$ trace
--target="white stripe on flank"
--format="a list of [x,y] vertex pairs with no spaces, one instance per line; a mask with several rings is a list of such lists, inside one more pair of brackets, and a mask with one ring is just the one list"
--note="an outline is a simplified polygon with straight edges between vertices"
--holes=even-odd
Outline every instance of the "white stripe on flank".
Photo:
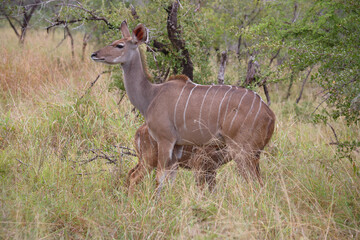
[[181,91],[177,100],[174,110],[174,124],[175,128],[177,127],[176,124],[176,116],[177,106],[179,102],[183,92],[188,82],[189,81],[187,81]]
[[210,118],[211,110],[213,103],[215,99],[215,97],[217,93],[221,88],[222,86],[226,86],[227,85],[223,85],[219,86],[216,87],[218,87],[216,91],[213,96],[210,106],[208,116],[208,126],[210,126],[209,122]]
[[240,128],[242,128],[242,127],[246,121],[248,116],[252,109],[256,98],[256,94],[254,94],[254,98],[250,109],[247,114]]
[[203,134],[201,126],[201,122],[202,108],[205,101],[205,99],[209,91],[212,87],[214,85],[211,85],[208,89],[205,94],[200,108],[199,121],[199,127],[201,134]]
[[232,86],[228,86],[231,87],[229,89],[224,95],[220,103],[218,111],[217,123],[216,127],[217,125],[217,129],[219,125],[219,120],[221,108],[223,102],[226,96],[231,89],[232,91]]
[[239,111],[238,109],[239,109],[244,97],[245,97],[246,94],[247,96],[248,90],[247,88],[245,93],[242,97],[240,101],[236,110],[236,113],[233,118],[230,125],[229,130],[230,130],[237,115]]
[[259,106],[259,107],[256,115],[253,121],[252,128],[253,130],[254,126],[254,125],[258,116],[259,113],[262,105],[262,101],[260,97]]
[[193,91],[197,86],[196,84],[191,90],[190,92],[187,100],[186,103],[183,116],[184,126],[185,131],[187,129],[186,124],[186,112],[189,101]]
[[238,88],[235,86],[231,86],[236,88],[231,94],[229,97],[227,104],[226,109],[224,116],[223,122],[225,122],[226,117],[228,109],[229,104],[232,96],[234,93],[234,91],[235,93]]

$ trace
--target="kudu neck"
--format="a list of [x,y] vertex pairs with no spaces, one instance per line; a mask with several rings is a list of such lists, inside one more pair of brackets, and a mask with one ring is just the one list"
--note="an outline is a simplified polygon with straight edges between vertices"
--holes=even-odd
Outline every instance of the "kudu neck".
[[122,66],[124,77],[124,81],[125,89],[129,98],[130,102],[140,111],[143,116],[145,116],[149,105],[154,97],[155,87],[149,80],[145,71],[140,54],[139,49],[136,50],[131,58],[131,61],[122,64]]

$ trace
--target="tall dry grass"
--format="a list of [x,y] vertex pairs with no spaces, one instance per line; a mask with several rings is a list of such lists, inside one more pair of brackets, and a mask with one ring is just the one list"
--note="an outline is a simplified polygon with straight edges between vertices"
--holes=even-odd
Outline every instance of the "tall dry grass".
[[[294,99],[283,101],[285,85],[272,86],[273,109],[277,116],[276,131],[270,144],[261,158],[261,167],[265,185],[262,189],[256,184],[246,184],[238,174],[232,162],[218,171],[216,192],[199,191],[190,171],[180,171],[174,184],[164,189],[162,198],[157,201],[153,198],[155,188],[153,175],[148,175],[132,197],[128,197],[124,185],[126,174],[136,163],[136,158],[124,154],[114,145],[131,146],[134,133],[143,120],[131,111],[132,106],[126,99],[118,106],[119,94],[115,91],[109,91],[110,79],[104,74],[87,95],[80,99],[90,84],[106,67],[80,58],[81,38],[77,35],[76,56],[73,60],[68,42],[55,49],[62,36],[57,34],[49,36],[41,32],[30,32],[24,47],[20,48],[9,29],[0,29],[1,48],[0,83],[0,239],[227,239],[358,239],[360,235],[360,193],[359,178],[354,174],[350,161],[335,159],[336,147],[328,144],[333,141],[332,130],[325,126],[313,125],[308,119],[308,114],[315,106],[312,86],[307,89],[300,105],[293,105]],[[359,137],[359,127],[348,127],[341,121],[332,124],[342,141]],[[103,153],[117,161],[116,166],[101,157],[86,164],[81,164],[95,156],[90,150]],[[236,69],[235,64],[229,64],[227,71],[230,76]],[[360,161],[358,155],[354,155],[356,161]]]

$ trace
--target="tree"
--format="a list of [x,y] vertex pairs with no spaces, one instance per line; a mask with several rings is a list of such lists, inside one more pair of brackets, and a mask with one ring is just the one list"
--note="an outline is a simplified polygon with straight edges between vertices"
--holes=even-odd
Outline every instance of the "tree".
[[[30,21],[37,9],[41,6],[42,2],[41,0],[17,0],[13,1],[7,0],[1,0],[0,14],[6,18],[11,27],[18,38],[20,45],[24,43],[27,31],[30,25]],[[20,30],[16,29],[20,27]]]

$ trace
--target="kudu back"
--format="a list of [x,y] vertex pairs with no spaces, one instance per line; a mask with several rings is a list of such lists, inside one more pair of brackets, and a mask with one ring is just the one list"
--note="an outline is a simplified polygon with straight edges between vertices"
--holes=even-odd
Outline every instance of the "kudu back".
[[138,46],[147,40],[147,30],[141,23],[130,33],[125,21],[120,28],[124,38],[116,41],[92,54],[92,60],[109,64],[121,64],[123,71],[125,88],[130,101],[141,113],[145,118],[150,134],[158,144],[157,181],[159,183],[157,191],[159,195],[165,179],[176,171],[173,167],[177,160],[175,156],[181,153],[183,146],[190,145],[204,145],[215,139],[225,145],[229,155],[236,163],[241,174],[247,180],[249,176],[255,178],[262,184],[259,165],[260,154],[269,141],[273,133],[275,124],[275,116],[273,112],[261,98],[258,94],[250,90],[240,87],[225,85],[200,85],[183,76],[161,84],[152,84],[148,79]]

